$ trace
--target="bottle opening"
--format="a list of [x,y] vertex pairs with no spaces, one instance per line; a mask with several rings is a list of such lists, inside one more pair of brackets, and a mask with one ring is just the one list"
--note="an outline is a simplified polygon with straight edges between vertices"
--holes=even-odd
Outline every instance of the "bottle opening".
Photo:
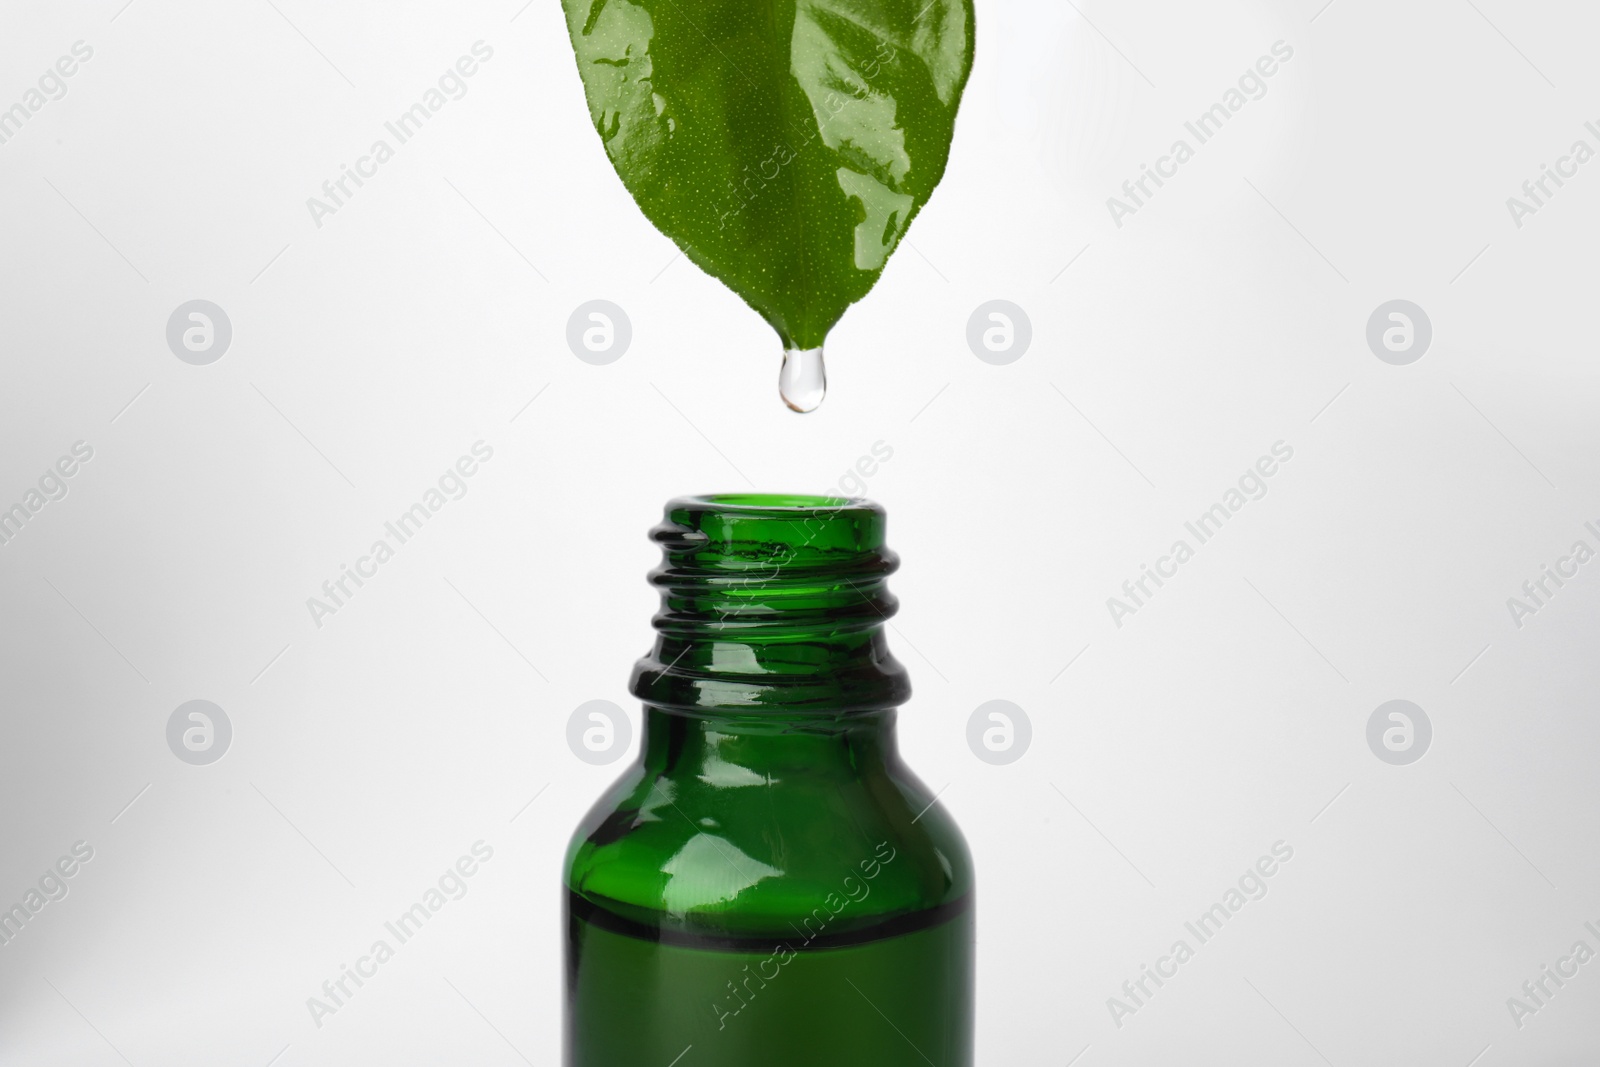
[[683,498],[685,503],[694,504],[698,503],[713,507],[791,510],[836,510],[853,506],[878,507],[869,502],[856,498],[793,494],[736,493],[732,494],[709,494]]
[[885,545],[886,512],[881,506],[863,499],[801,494],[731,493],[685,497],[668,502],[664,522],[652,531],[653,538],[664,547],[666,572],[692,574],[744,572],[751,580],[769,572],[775,581],[791,571],[833,570],[841,580],[872,573],[880,578],[893,570],[897,560]]

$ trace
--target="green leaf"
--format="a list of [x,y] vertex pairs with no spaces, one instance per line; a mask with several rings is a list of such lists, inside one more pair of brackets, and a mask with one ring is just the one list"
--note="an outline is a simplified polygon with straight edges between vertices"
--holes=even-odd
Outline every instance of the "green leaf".
[[650,220],[703,269],[725,282],[771,323],[788,348],[817,348],[848,306],[867,292],[944,172],[960,98],[973,56],[973,0],[562,0],[593,122],[621,179]]

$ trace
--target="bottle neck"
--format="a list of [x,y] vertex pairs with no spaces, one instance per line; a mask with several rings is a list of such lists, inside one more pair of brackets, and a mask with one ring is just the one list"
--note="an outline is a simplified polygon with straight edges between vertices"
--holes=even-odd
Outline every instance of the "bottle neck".
[[654,649],[634,669],[630,690],[649,706],[680,711],[735,715],[755,712],[828,715],[890,710],[904,703],[910,696],[909,677],[888,648],[883,628],[898,606],[886,583],[899,561],[884,543],[884,512],[874,504],[825,498],[741,495],[682,499],[669,504],[665,520],[651,532],[665,557],[650,579],[661,590],[662,606],[653,621],[658,634]]
[[664,777],[693,776],[713,788],[768,784],[796,774],[814,781],[820,777],[855,782],[898,761],[895,710],[837,714],[807,713],[790,716],[766,711],[752,713],[692,712],[648,706],[644,710],[642,758],[646,770]]

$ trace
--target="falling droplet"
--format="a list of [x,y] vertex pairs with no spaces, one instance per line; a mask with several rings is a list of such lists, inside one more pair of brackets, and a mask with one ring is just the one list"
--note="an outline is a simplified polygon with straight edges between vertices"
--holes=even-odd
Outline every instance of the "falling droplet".
[[780,394],[786,405],[795,412],[808,413],[820,406],[826,394],[826,378],[823,347],[809,349],[785,349],[779,384]]

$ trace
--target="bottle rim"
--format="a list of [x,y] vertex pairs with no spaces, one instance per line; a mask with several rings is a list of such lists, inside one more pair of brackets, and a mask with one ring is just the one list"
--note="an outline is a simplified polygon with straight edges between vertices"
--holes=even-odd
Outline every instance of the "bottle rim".
[[792,493],[764,493],[747,492],[698,494],[679,497],[669,503],[669,510],[676,505],[721,511],[763,513],[808,513],[822,511],[862,511],[883,512],[882,506],[863,498]]

